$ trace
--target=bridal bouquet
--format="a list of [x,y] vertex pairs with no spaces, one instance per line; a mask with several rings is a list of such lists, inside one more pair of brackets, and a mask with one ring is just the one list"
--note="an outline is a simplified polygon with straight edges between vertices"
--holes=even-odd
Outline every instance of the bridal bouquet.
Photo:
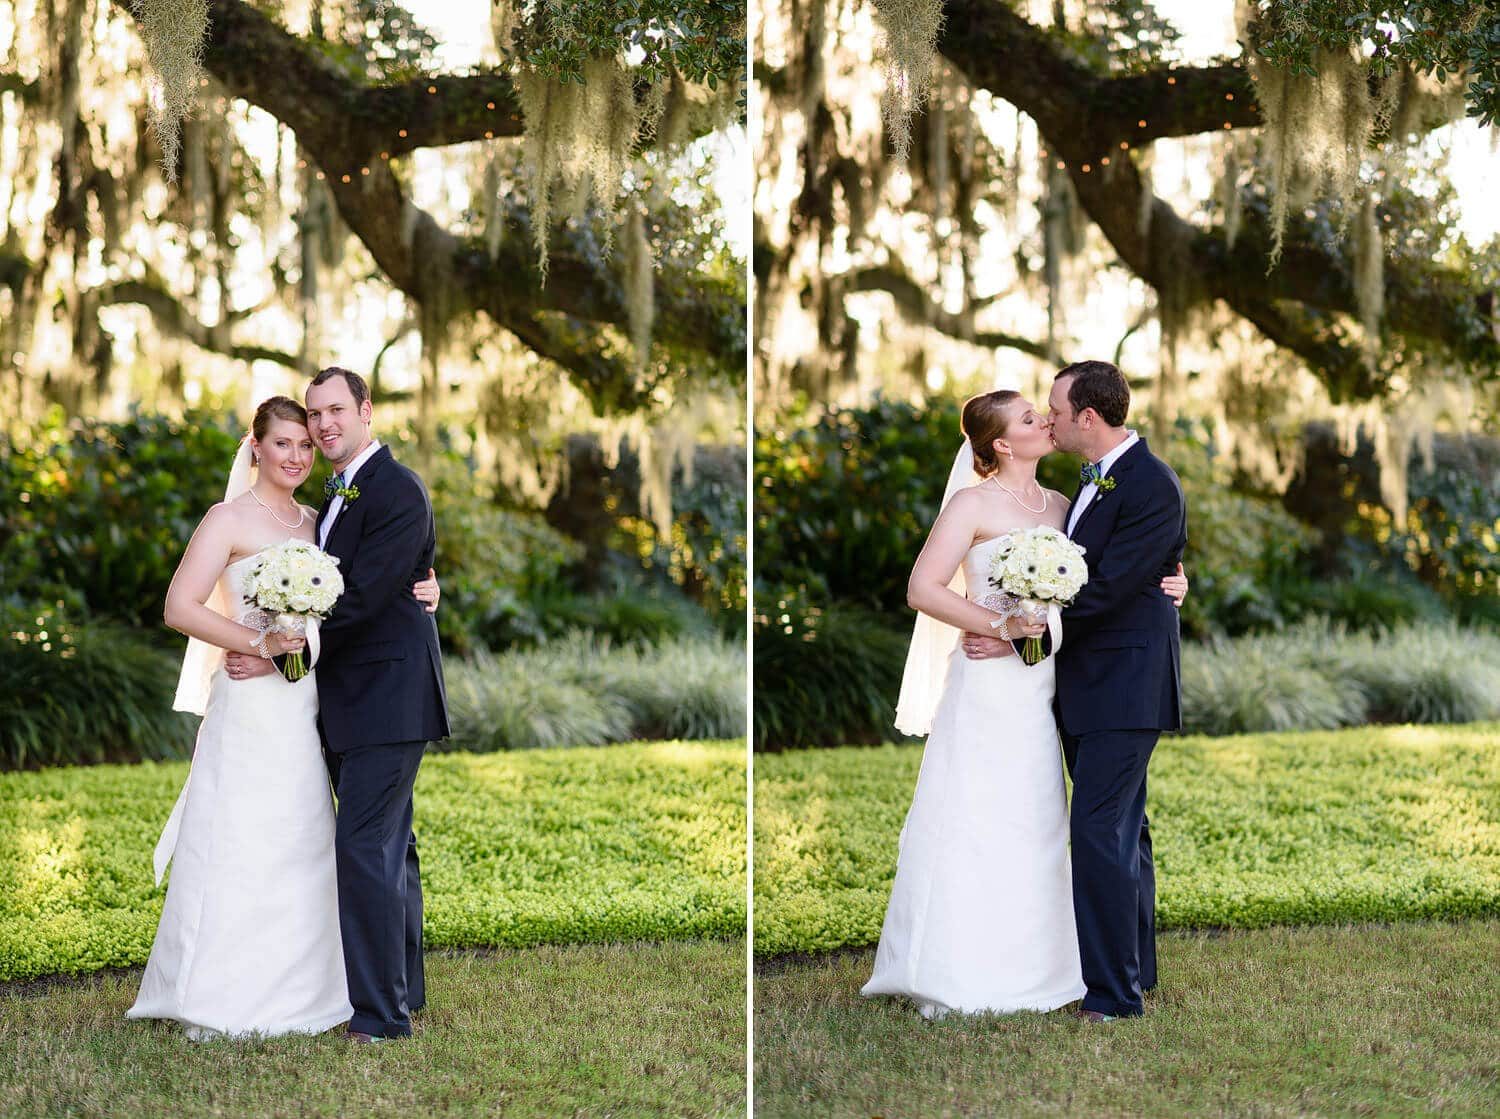
[[[1088,580],[1084,549],[1059,530],[1046,526],[1038,526],[1011,534],[998,544],[991,561],[989,580],[994,587],[1018,600],[1014,612],[1039,621],[1045,619],[1049,604],[1068,605]],[[1022,652],[1023,661],[1030,666],[1038,663],[1045,655],[1040,637],[1027,637]]]
[[[272,631],[288,634],[305,634],[307,619],[327,617],[344,588],[337,559],[308,542],[288,541],[263,551],[247,575],[243,589],[247,602],[270,617]],[[284,676],[291,681],[301,679],[308,671],[302,652],[289,653]]]

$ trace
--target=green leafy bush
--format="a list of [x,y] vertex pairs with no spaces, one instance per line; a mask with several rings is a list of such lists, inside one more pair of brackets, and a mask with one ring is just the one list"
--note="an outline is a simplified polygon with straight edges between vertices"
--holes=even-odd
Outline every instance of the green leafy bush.
[[[425,758],[416,786],[416,829],[422,850],[426,941],[430,947],[520,947],[539,944],[742,937],[745,929],[745,768],[743,742],[634,744],[606,751],[532,751],[494,755],[446,754]],[[165,893],[152,882],[151,851],[187,773],[186,762],[0,774],[0,982],[144,963]]]
[[[1149,805],[1157,866],[1158,918],[1161,928],[1228,927],[1482,917],[1500,915],[1500,723],[1467,726],[1365,728],[1332,732],[1163,739],[1153,759]],[[757,758],[755,797],[755,951],[764,954],[869,946],[877,941],[894,872],[898,837],[915,786],[921,750],[890,746],[794,752]]]
[[138,415],[118,423],[75,421],[68,424],[59,410],[21,447],[0,436],[0,592],[27,601],[67,601],[72,607],[160,632],[165,592],[189,537],[208,508],[220,500],[241,436],[224,417],[194,412],[179,422],[155,415]]
[[112,624],[73,624],[45,609],[11,607],[0,614],[0,769],[185,756],[191,749],[198,720],[170,709],[181,662],[143,640],[138,633]]
[[745,733],[745,660],[738,642],[710,636],[677,638],[659,646],[621,645],[587,633],[577,633],[535,648],[494,655],[481,652],[468,662],[453,665],[446,672],[453,730],[450,748],[479,751],[595,745],[649,737],[722,738]]
[[577,594],[564,586],[542,590],[532,601],[539,628],[550,638],[585,629],[616,644],[640,643],[657,644],[685,636],[706,636],[714,630],[708,615],[691,600],[675,591],[629,589],[591,594]]
[[756,580],[763,587],[806,585],[818,601],[843,600],[892,611],[904,606],[906,584],[913,562],[939,510],[947,476],[961,440],[956,402],[942,402],[923,408],[879,398],[867,408],[839,411],[803,428],[767,426],[758,429],[755,454]]
[[756,750],[890,740],[894,735],[894,704],[899,693],[910,630],[897,628],[903,620],[910,626],[910,611],[895,619],[858,606],[837,603],[824,607],[813,606],[799,590],[785,589],[778,594],[767,590],[759,596],[753,647],[754,681],[754,740]]

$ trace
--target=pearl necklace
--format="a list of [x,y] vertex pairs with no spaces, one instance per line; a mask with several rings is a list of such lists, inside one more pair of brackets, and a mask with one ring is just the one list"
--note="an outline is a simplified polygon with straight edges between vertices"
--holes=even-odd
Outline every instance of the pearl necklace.
[[260,498],[252,486],[249,491],[253,499],[275,518],[279,524],[289,529],[298,529],[306,520],[306,510],[297,502],[298,518],[295,523],[289,523],[285,521],[268,505]]
[[1031,514],[1040,514],[1045,512],[1048,506],[1048,497],[1046,489],[1038,486],[1041,493],[1042,503],[1040,508],[1034,508],[1028,505],[1012,490],[999,482],[998,477],[992,475],[988,480],[993,481],[998,488],[1007,494],[1022,508]]

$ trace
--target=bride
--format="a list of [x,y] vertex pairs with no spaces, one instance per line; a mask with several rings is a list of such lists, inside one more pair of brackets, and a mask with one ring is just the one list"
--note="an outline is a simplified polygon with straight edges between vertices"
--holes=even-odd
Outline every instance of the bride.
[[[1054,659],[1028,667],[1018,655],[972,661],[957,647],[960,630],[1015,639],[1051,631],[1052,649],[1060,647],[1063,636],[1055,607],[1046,624],[1025,624],[1002,613],[1003,602],[987,581],[994,544],[1008,533],[1041,525],[1063,529],[1069,500],[1037,484],[1036,463],[1054,449],[1048,423],[1016,391],[1002,390],[976,396],[963,405],[962,426],[966,439],[949,479],[943,507],[909,579],[908,602],[919,613],[897,712],[898,730],[928,736],[914,798],[900,837],[897,869],[872,974],[861,995],[906,995],[928,1019],[961,1013],[1056,1009],[1085,995],[1073,907],[1063,766],[1053,711]],[[1179,604],[1188,587],[1179,570],[1161,585]]]
[[[290,538],[313,543],[316,511],[296,503],[293,494],[312,468],[314,449],[301,404],[279,395],[261,403],[234,463],[224,502],[209,509],[186,549],[166,596],[165,622],[191,638],[173,707],[203,715],[188,778],[154,854],[157,883],[171,861],[173,869],[158,928],[137,999],[126,1017],[179,1020],[191,1039],[321,1032],[351,1019],[340,937],[334,855],[334,807],[319,740],[315,672],[289,684],[280,674],[231,680],[223,669],[225,649],[267,658],[304,648],[304,640],[251,628],[243,594],[244,581],[257,554]],[[435,611],[438,587],[432,578],[415,585],[412,593]]]

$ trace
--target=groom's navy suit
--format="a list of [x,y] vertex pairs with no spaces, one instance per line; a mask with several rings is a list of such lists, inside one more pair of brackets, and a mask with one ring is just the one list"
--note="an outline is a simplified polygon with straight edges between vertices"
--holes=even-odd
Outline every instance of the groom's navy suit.
[[[436,623],[410,591],[433,564],[436,540],[432,507],[420,479],[381,446],[363,463],[352,481],[359,497],[344,500],[325,542],[325,550],[338,558],[345,589],[330,616],[320,626],[321,649],[317,666],[320,732],[338,803],[336,837],[340,922],[355,1032],[402,1037],[411,1032],[409,1013],[425,1004],[421,933],[422,901],[416,843],[412,827],[412,791],[425,745],[450,733]],[[330,506],[326,500],[317,520],[320,534]]]
[[1108,471],[1114,488],[1097,492],[1072,525],[1071,538],[1084,548],[1090,578],[1073,603],[1062,611],[1064,642],[1056,657],[1056,713],[1073,790],[1070,820],[1075,910],[1086,992],[1082,1008],[1112,1015],[1137,1015],[1143,1012],[1142,992],[1156,985],[1153,860],[1145,809],[1147,764],[1161,731],[1180,729],[1179,619],[1176,608],[1159,583],[1174,571],[1186,545],[1186,508],[1181,486],[1172,469],[1151,454],[1143,439],[1123,452]]

